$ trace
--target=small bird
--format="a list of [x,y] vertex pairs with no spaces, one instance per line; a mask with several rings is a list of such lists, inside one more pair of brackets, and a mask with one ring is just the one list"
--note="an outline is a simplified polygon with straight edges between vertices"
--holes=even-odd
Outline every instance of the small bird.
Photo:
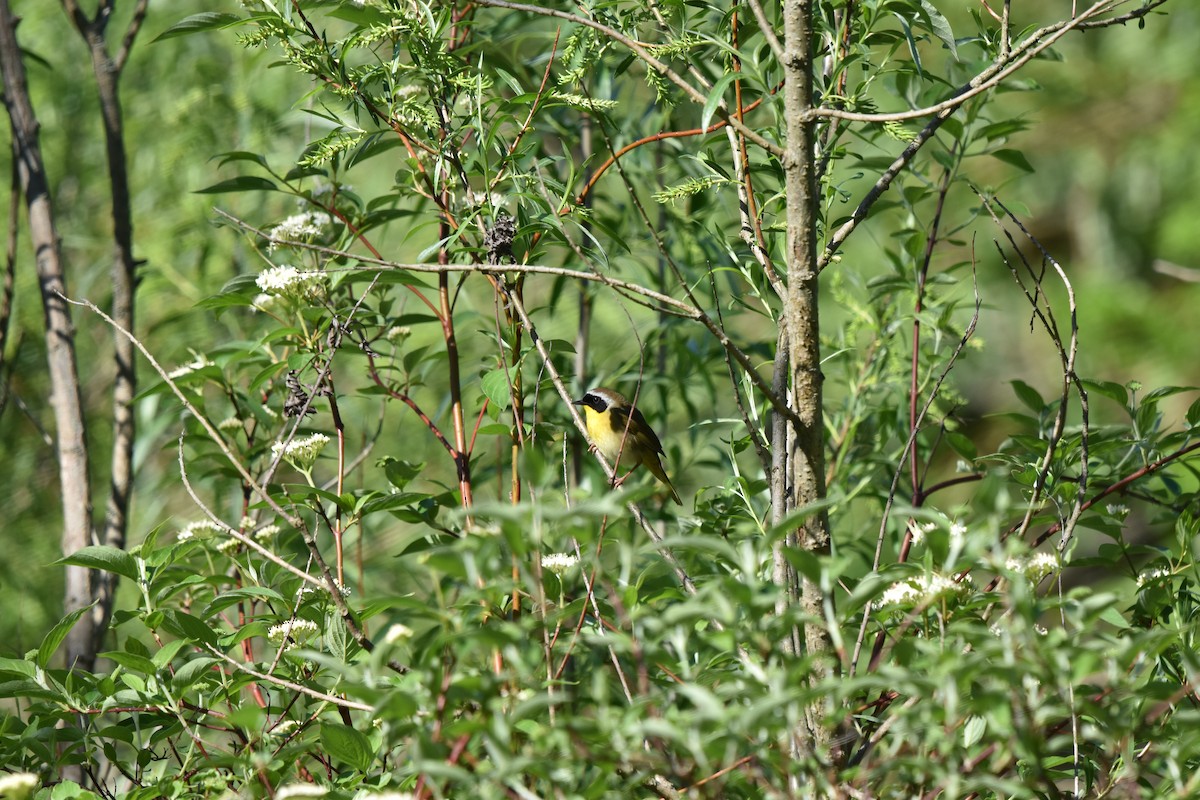
[[615,485],[620,485],[638,465],[644,465],[656,478],[667,486],[675,503],[683,505],[663,467],[659,456],[664,453],[661,442],[638,409],[632,406],[624,396],[608,388],[598,387],[588,391],[583,398],[573,403],[583,407],[588,435],[596,449],[617,469],[619,455],[621,463],[632,464],[628,473],[617,481]]

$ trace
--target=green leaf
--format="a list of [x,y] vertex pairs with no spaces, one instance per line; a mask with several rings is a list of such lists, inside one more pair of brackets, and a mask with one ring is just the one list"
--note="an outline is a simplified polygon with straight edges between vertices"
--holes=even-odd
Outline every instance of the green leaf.
[[39,666],[44,669],[68,634],[82,616],[90,611],[96,603],[92,603],[85,607],[76,610],[66,615],[47,633],[38,649],[36,660]]
[[200,190],[196,190],[195,193],[202,194],[231,193],[249,191],[276,191],[277,187],[275,183],[265,178],[257,176],[241,176],[223,181]]
[[110,651],[99,654],[99,657],[108,659],[130,671],[140,674],[149,675],[154,675],[157,671],[155,664],[148,658],[133,653],[120,651]]
[[380,462],[390,483],[398,489],[402,490],[415,478],[420,475],[426,464],[422,463],[412,463],[390,457],[384,457]]
[[211,657],[199,657],[191,660],[186,663],[176,671],[172,679],[172,685],[179,689],[187,688],[193,684],[199,679],[210,672],[211,668],[214,664],[220,663],[218,659]]
[[283,597],[276,591],[266,587],[250,586],[244,588],[222,591],[202,610],[202,617],[210,617],[237,603],[263,599],[283,604],[287,603]]
[[164,626],[173,633],[185,637],[194,642],[210,645],[215,647],[217,643],[217,635],[205,622],[185,612],[177,610],[171,610],[164,617]]
[[1108,607],[1103,610],[1098,617],[1117,628],[1123,629],[1130,628],[1130,623],[1121,614],[1116,608]]
[[113,573],[136,581],[139,577],[137,563],[133,556],[123,550],[109,546],[94,545],[83,548],[69,556],[54,563],[61,565],[79,566]]
[[1095,392],[1099,394],[1115,401],[1123,407],[1128,407],[1128,392],[1124,385],[1110,381],[1102,381],[1087,379],[1083,379],[1082,382],[1089,392]]
[[490,402],[498,409],[508,408],[510,397],[510,382],[514,380],[519,369],[519,365],[513,367],[496,369],[487,372],[481,379],[481,389]]
[[1200,398],[1199,398],[1191,404],[1186,414],[1186,419],[1189,426],[1193,428],[1200,426]]
[[4,658],[0,657],[0,675],[7,677],[6,673],[11,673],[14,675],[23,676],[32,678],[37,673],[30,661],[20,659]]
[[707,129],[713,116],[722,100],[724,92],[731,82],[740,76],[735,72],[730,72],[725,74],[714,84],[704,105],[701,120],[701,130]]
[[217,293],[201,300],[196,303],[196,308],[208,310],[217,310],[237,306],[249,306],[260,292],[256,282],[258,277],[255,273],[238,276],[225,283]]
[[187,17],[171,26],[154,38],[151,42],[155,42],[205,31],[230,27],[247,22],[247,18],[228,13],[204,12]]
[[918,73],[923,75],[924,73],[915,39],[914,38],[908,20],[898,13],[893,12],[899,22],[903,32],[904,37],[908,45],[910,55],[913,63]]
[[[152,660],[156,668],[161,669],[167,666],[178,653],[181,650],[189,644],[185,641],[180,639],[176,639],[167,643],[152,656]],[[127,641],[126,650],[130,649]]]
[[946,440],[950,447],[960,456],[969,461],[973,461],[978,455],[975,445],[968,437],[960,433],[952,431],[947,431],[945,435]]
[[987,728],[987,723],[986,719],[980,716],[971,716],[967,721],[963,728],[963,745],[968,748],[971,748],[981,740]]
[[1020,380],[1012,380],[1011,384],[1019,400],[1029,408],[1035,412],[1040,413],[1045,409],[1046,403],[1037,391],[1028,384]]
[[74,782],[70,781],[63,781],[55,785],[50,795],[51,800],[100,800],[99,795],[84,789]]
[[322,746],[328,754],[361,772],[366,772],[371,766],[374,756],[374,751],[366,735],[351,727],[333,723],[323,723],[320,727],[320,735]]
[[266,159],[263,155],[249,151],[231,151],[219,154],[212,158],[219,158],[218,166],[223,166],[229,163],[243,161],[250,161],[259,165],[269,170],[269,165]]
[[928,0],[921,0],[921,6],[928,19],[931,32],[947,47],[954,59],[958,61],[958,56],[955,37],[948,21]]
[[1026,172],[1031,173],[1035,171],[1033,167],[1022,152],[1011,149],[998,149],[990,153],[990,155],[1008,164],[1016,167]]

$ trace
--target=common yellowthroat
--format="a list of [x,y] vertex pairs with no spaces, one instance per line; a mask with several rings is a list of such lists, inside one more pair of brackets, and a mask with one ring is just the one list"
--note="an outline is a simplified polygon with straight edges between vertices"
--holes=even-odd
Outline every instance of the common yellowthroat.
[[617,481],[619,486],[637,466],[644,465],[656,478],[667,486],[675,503],[683,505],[663,467],[659,456],[664,453],[661,442],[638,409],[632,406],[624,396],[608,388],[598,387],[588,391],[583,398],[573,402],[583,408],[588,435],[597,450],[618,470],[618,460],[627,465],[632,464],[628,473]]

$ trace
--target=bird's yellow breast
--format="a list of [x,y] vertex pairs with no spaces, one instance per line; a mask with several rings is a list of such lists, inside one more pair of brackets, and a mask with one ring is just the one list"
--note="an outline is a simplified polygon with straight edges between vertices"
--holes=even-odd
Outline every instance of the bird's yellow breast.
[[621,461],[627,465],[641,460],[635,452],[634,433],[631,429],[627,437],[625,428],[614,424],[619,418],[609,410],[600,412],[585,406],[584,411],[586,427],[589,437],[606,460],[612,463],[621,455]]

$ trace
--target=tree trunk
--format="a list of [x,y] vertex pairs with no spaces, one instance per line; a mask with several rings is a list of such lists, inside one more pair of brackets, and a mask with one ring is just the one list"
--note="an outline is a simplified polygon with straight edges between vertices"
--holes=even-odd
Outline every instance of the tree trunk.
[[[113,255],[111,316],[120,328],[134,332],[134,305],[136,263],[133,253],[133,230],[126,153],[123,137],[123,117],[118,88],[119,68],[108,54],[100,20],[81,31],[90,50],[103,121],[111,187],[114,247]],[[124,549],[127,533],[129,500],[133,477],[133,449],[135,433],[133,402],[136,390],[135,355],[134,345],[127,337],[114,333],[114,357],[116,368],[112,397],[113,437],[109,491],[103,536],[104,545]],[[113,606],[117,577],[114,573],[100,573],[97,591],[98,602],[94,613],[95,651],[100,652]]]
[[[24,68],[15,33],[15,22],[7,0],[0,0],[0,68],[3,74],[5,104],[11,121],[16,167],[25,198],[46,324],[46,350],[51,383],[51,403],[55,419],[57,453],[62,494],[63,522],[60,547],[65,555],[75,552],[93,542],[92,513],[86,431],[74,343],[74,331],[67,301],[64,271],[38,135],[39,126],[28,93]],[[94,619],[85,614],[65,639],[66,665],[90,670],[94,664]],[[68,613],[93,603],[93,571],[79,567],[66,567],[64,613]]]
[[[808,116],[813,104],[812,77],[813,56],[812,31],[813,0],[790,0],[784,4],[784,42],[786,149],[784,164],[788,239],[788,287],[783,320],[786,330],[791,372],[791,401],[800,423],[789,438],[792,509],[818,504],[825,496],[824,473],[824,443],[819,339],[817,241],[816,224],[820,206],[816,183],[814,126]],[[782,547],[776,554],[776,580],[792,592],[797,592],[801,612],[819,621],[824,615],[824,599],[820,587],[807,578],[798,579],[794,568],[783,559]],[[786,543],[815,554],[829,553],[830,541],[827,513],[823,509],[809,514]],[[807,730],[798,733],[798,746],[822,756],[828,750],[830,736],[826,727],[827,705],[819,702],[807,710]],[[800,642],[793,642],[792,652],[813,656],[831,651],[832,645],[826,626],[816,623],[806,623]],[[813,660],[813,681],[819,681],[829,670],[827,659],[817,658]]]

